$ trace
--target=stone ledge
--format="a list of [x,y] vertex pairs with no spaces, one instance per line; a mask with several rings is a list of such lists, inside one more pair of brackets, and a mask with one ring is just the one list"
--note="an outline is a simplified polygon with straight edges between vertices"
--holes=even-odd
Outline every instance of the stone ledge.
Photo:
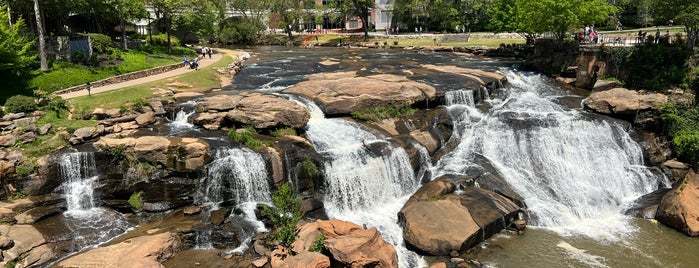
[[[156,67],[149,69],[137,71],[115,76],[92,82],[91,83],[93,88],[114,84],[132,80],[154,75],[163,73],[180,68],[184,65],[180,62],[172,64],[164,66]],[[60,90],[53,93],[55,95],[59,95],[83,90],[87,89],[85,84],[75,86],[71,87]]]

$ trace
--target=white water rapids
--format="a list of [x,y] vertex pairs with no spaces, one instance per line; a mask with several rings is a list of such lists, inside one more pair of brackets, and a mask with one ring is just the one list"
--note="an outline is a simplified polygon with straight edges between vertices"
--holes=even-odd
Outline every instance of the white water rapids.
[[553,101],[565,93],[548,82],[541,75],[531,75],[508,71],[506,75],[511,85],[504,100],[492,101],[493,107],[487,114],[482,114],[476,109],[454,105],[449,107],[456,121],[455,139],[459,143],[456,149],[439,160],[436,168],[435,177],[445,174],[463,174],[468,167],[475,165],[473,161],[475,156],[484,156],[504,176],[510,186],[523,197],[531,217],[530,225],[547,228],[563,235],[584,235],[596,239],[616,239],[619,234],[631,231],[627,224],[628,218],[623,213],[627,205],[638,197],[656,190],[659,186],[668,187],[669,183],[666,178],[657,176],[644,166],[641,147],[633,140],[620,124],[588,118],[582,112],[565,108]]
[[346,120],[325,118],[323,113],[312,101],[301,99],[299,101],[311,111],[311,117],[306,128],[306,135],[317,151],[326,157],[324,165],[326,183],[324,204],[329,217],[341,219],[368,227],[376,227],[386,241],[394,245],[398,251],[400,267],[418,267],[420,260],[418,256],[405,248],[402,235],[402,230],[397,223],[397,214],[410,195],[416,190],[419,184],[410,164],[407,154],[402,148],[394,146],[389,142],[381,139],[363,129],[359,126]]

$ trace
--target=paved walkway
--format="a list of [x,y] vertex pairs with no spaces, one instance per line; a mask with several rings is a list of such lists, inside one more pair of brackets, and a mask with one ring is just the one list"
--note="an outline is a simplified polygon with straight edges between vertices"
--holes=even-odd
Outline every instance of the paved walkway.
[[[176,76],[189,72],[197,71],[183,67],[174,70],[159,74],[122,82],[99,87],[92,87],[91,94],[96,94],[104,92],[123,88],[142,84]],[[217,50],[215,54],[213,52],[211,60],[207,57],[200,60],[199,65],[200,69],[208,66],[222,59],[223,55]],[[59,95],[60,96],[65,99],[69,99],[88,95],[87,90],[82,90]]]

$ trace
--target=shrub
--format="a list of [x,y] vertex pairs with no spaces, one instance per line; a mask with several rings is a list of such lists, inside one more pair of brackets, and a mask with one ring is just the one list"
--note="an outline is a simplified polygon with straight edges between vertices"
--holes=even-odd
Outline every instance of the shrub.
[[236,131],[236,129],[231,129],[228,134],[234,141],[244,144],[247,147],[256,151],[260,150],[263,145],[261,141],[257,139],[252,135],[256,133],[254,128],[250,126],[246,126],[245,128],[240,131]]
[[143,192],[141,191],[137,191],[139,192],[134,192],[130,197],[128,201],[129,205],[136,211],[138,211],[142,210],[143,206],[143,201],[141,196]]
[[308,176],[312,178],[316,178],[320,173],[315,163],[309,158],[305,158],[302,162],[302,167],[303,165],[304,170]]
[[102,34],[94,33],[90,33],[86,34],[82,34],[85,36],[90,36],[93,52],[100,53],[106,53],[108,49],[109,48],[113,47],[113,43],[110,37],[106,35]]
[[275,241],[288,248],[295,239],[296,225],[303,215],[301,208],[302,197],[288,184],[284,183],[272,195],[273,203],[274,207],[263,205],[262,214],[268,217],[273,224],[272,237]]
[[221,31],[220,38],[222,42],[232,44],[244,44],[249,45],[257,43],[259,36],[259,30],[256,26],[251,23],[243,21],[239,21],[230,26],[225,28]]
[[38,109],[38,106],[34,98],[32,97],[21,95],[16,95],[7,99],[5,103],[5,108],[8,112],[12,113],[27,112],[32,112]]
[[673,144],[679,159],[686,161],[693,164],[699,162],[699,131],[693,130],[695,131],[685,131],[677,133],[673,138]]
[[[159,34],[155,35],[152,35],[152,43],[150,38],[149,36],[148,43],[148,44],[156,46],[165,46],[165,48],[168,44],[167,39],[167,34]],[[181,44],[179,39],[175,36],[171,35],[170,37],[171,45],[173,48],[178,45]]]
[[391,105],[387,106],[380,106],[362,109],[351,113],[353,118],[368,121],[379,121],[384,119],[400,117],[410,116],[415,113],[416,109],[409,106],[401,107]]
[[277,137],[287,135],[297,135],[296,130],[293,128],[288,127],[284,128],[279,128],[274,130],[270,132],[271,135]]
[[325,249],[324,245],[325,237],[321,232],[316,239],[313,244],[309,249],[310,252],[320,252],[324,250]]

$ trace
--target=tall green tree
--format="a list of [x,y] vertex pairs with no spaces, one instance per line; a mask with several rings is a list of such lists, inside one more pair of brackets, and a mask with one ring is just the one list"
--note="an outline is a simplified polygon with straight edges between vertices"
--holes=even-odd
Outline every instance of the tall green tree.
[[607,0],[500,0],[493,7],[490,12],[491,18],[491,25],[495,31],[506,32],[515,32],[524,33],[528,39],[547,32],[553,33],[556,39],[561,41],[567,36],[567,32],[577,27],[582,27],[585,25],[605,22],[611,14],[615,12],[616,8],[605,1]]
[[20,72],[29,68],[36,58],[36,54],[33,50],[34,41],[26,34],[26,30],[24,22],[21,18],[10,25],[9,15],[7,11],[7,4],[0,7],[0,73],[7,73],[15,75]]
[[672,20],[679,25],[684,25],[687,35],[687,43],[688,47],[693,48],[696,44],[699,34],[699,0],[655,0],[657,16],[661,17],[666,20]]
[[173,26],[173,22],[175,18],[183,13],[183,8],[186,7],[187,1],[185,0],[149,0],[149,3],[154,9],[160,25],[164,32],[166,32],[167,37],[168,49],[168,54],[172,54],[171,33]]
[[128,49],[128,44],[126,34],[125,21],[130,20],[144,18],[148,16],[144,3],[140,0],[106,0],[105,2],[118,14],[121,37],[123,49],[126,50]]
[[290,40],[293,38],[292,32],[297,29],[299,24],[299,20],[304,16],[303,6],[303,2],[296,0],[272,0],[271,11],[279,16],[280,22],[284,28]]

